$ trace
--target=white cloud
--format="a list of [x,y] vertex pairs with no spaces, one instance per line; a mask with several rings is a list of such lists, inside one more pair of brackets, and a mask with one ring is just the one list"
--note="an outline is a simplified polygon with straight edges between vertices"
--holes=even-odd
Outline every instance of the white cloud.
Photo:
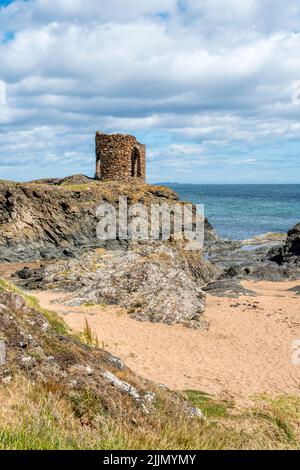
[[[146,140],[160,158],[178,165],[181,157],[192,164],[192,157],[204,152],[210,162],[214,151],[226,153],[258,144],[265,146],[278,139],[283,143],[289,139],[300,139],[299,119],[300,108],[292,104],[293,83],[300,79],[300,34],[295,30],[300,18],[300,4],[295,0],[264,0],[227,0],[226,5],[220,0],[166,1],[150,0],[146,2],[113,0],[106,2],[102,0],[33,0],[26,2],[19,0],[0,10],[0,25],[4,31],[15,31],[15,36],[0,44],[0,79],[7,83],[8,109],[0,113],[0,157],[2,165],[17,162],[11,157],[48,164],[55,159],[60,164],[93,161],[93,133],[98,128],[109,131],[131,132]],[[238,160],[250,163],[252,157]]]
[[4,81],[0,80],[0,107],[2,104],[2,106],[6,105],[6,83]]

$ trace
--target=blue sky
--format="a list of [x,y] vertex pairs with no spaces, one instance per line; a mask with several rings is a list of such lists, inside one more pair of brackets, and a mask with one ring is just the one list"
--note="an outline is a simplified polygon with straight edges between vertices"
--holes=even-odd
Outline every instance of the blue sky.
[[0,178],[20,180],[82,173],[94,175],[94,131],[133,133],[148,146],[148,181],[153,182],[166,181],[204,183],[300,183],[300,2],[296,0],[182,0],[109,0],[17,0],[10,2],[0,0],[0,80],[6,84],[6,105],[0,104]]

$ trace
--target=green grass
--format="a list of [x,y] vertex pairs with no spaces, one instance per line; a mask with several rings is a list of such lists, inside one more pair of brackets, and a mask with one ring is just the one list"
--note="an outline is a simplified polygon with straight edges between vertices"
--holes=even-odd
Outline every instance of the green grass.
[[[97,437],[94,430],[87,426],[82,426],[74,411],[72,411],[72,406],[64,401],[58,394],[49,392],[40,388],[21,382],[25,386],[24,395],[16,406],[19,414],[18,417],[14,415],[12,421],[7,423],[1,422],[0,433],[0,449],[23,450],[58,450],[63,449],[70,450],[102,448],[110,445],[109,439],[103,438],[100,433]],[[86,400],[86,407],[91,406],[90,402]]]
[[262,401],[266,404],[265,409],[252,411],[253,415],[271,423],[278,428],[278,432],[283,433],[288,442],[293,445],[297,445],[298,440],[297,436],[297,432],[293,423],[298,422],[298,426],[299,428],[300,416],[300,398],[286,395],[273,399],[265,395],[261,396],[257,397],[257,402]]
[[[202,392],[195,398],[195,392],[190,396],[193,404],[206,404],[206,413],[212,417],[206,421],[187,418],[164,394],[158,399],[159,406],[148,416],[140,414],[133,417],[133,413],[126,400],[122,404],[123,410],[121,414],[112,415],[103,406],[99,397],[89,390],[72,394],[68,400],[57,390],[51,391],[39,385],[30,383],[19,377],[19,384],[15,381],[10,390],[6,390],[6,396],[0,388],[1,400],[6,411],[2,413],[0,408],[0,449],[22,450],[27,449],[112,449],[157,449],[162,450],[181,449],[185,450],[200,449],[299,449],[298,416],[299,399],[284,398],[276,402],[259,402],[255,410],[234,410],[233,416],[222,408],[207,404],[212,399]],[[277,420],[281,413],[281,422]]]
[[[9,386],[0,382],[0,449],[13,450],[38,449],[42,450],[71,449],[129,449],[178,450],[265,449],[300,449],[300,397],[284,396],[273,399],[265,395],[257,397],[252,407],[244,408],[236,407],[232,402],[218,399],[204,392],[195,390],[187,390],[182,393],[193,406],[199,407],[206,416],[206,420],[190,417],[184,412],[180,395],[156,388],[156,399],[150,414],[146,416],[140,408],[134,406],[131,399],[125,395],[119,396],[108,387],[72,391],[59,382],[52,381],[45,383],[33,382],[25,375],[15,375]],[[41,313],[59,334],[69,334],[66,327],[56,314],[42,309],[35,298],[28,295],[7,281],[0,279],[0,291],[14,292],[22,296],[29,307]],[[96,338],[87,321],[82,335],[85,343],[89,344],[92,353]],[[53,342],[49,337],[48,341],[52,355],[55,348],[59,347],[58,353],[67,355],[73,353],[71,346]],[[128,369],[123,377],[119,373],[119,378],[134,384],[134,375]]]
[[192,404],[196,407],[200,408],[207,417],[211,417],[222,418],[228,416],[233,405],[231,402],[225,401],[216,400],[215,398],[210,395],[200,391],[194,390],[185,390],[184,394]]
[[[125,414],[112,416],[104,410],[98,398],[89,391],[73,396],[69,401],[63,399],[59,391],[52,393],[40,386],[20,380],[21,384],[15,383],[6,394],[5,407],[5,413],[0,418],[0,449],[24,450],[29,449],[37,450],[76,449],[182,449],[205,448],[222,448],[226,443],[224,438],[231,433],[221,436],[217,433],[211,434],[206,425],[197,420],[193,422],[170,409],[166,400],[164,410],[158,410],[149,417],[141,414],[133,418],[131,406],[126,412],[126,399],[123,405]],[[12,412],[7,415],[7,408]]]
[[35,310],[44,316],[48,321],[51,326],[57,334],[61,335],[65,335],[68,331],[66,326],[62,319],[58,316],[56,312],[50,311],[45,309],[41,307],[37,299],[33,296],[29,295],[25,292],[10,282],[1,278],[0,279],[0,292],[3,291],[15,293],[19,295],[23,298],[26,303],[28,307]]
[[92,424],[96,417],[102,415],[104,411],[102,404],[98,397],[92,391],[87,389],[82,392],[83,393],[78,393],[71,395],[71,399],[72,407],[75,417],[82,418],[84,417],[86,423]]
[[81,335],[80,336],[81,340],[86,344],[91,347],[94,347],[99,348],[99,341],[97,336],[96,333],[94,333],[87,319],[85,319],[85,322],[84,329]]
[[111,413],[103,404],[101,397],[88,389],[76,392],[70,392],[54,382],[51,387],[32,382],[20,375],[8,386],[0,385],[0,449],[24,450],[29,449],[108,449],[112,450],[123,449],[193,450],[250,449],[299,449],[299,416],[300,398],[283,396],[275,400],[264,397],[260,397],[254,407],[249,409],[238,409],[226,402],[219,402],[203,392],[192,391],[184,392],[190,399],[192,404],[200,406],[208,417],[206,421],[188,418],[182,411],[181,407],[174,406],[174,399],[165,391],[157,390],[156,406],[149,415],[145,415],[134,408],[131,401],[124,397],[120,402],[120,412]]

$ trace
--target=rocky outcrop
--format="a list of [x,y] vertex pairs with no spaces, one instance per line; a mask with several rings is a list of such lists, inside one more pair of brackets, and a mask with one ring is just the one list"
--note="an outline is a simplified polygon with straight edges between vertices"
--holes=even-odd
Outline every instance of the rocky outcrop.
[[[279,264],[275,262],[274,253],[277,255],[284,245],[286,240],[286,235],[269,233],[249,240],[241,241],[235,241],[219,239],[206,244],[206,259],[213,265],[220,270],[219,280],[240,280],[244,279],[277,281],[287,279],[296,279],[300,277],[300,271],[296,264],[286,263]],[[235,289],[239,289],[237,283]]]
[[[12,284],[0,279],[0,330],[1,334],[0,347],[0,383],[8,385],[15,379],[22,383],[21,377],[24,376],[37,386],[43,386],[45,390],[58,392],[68,403],[84,425],[95,423],[104,412],[110,414],[116,419],[126,419],[130,409],[130,419],[137,419],[140,414],[144,415],[155,412],[157,397],[160,393],[159,388],[152,383],[143,379],[128,369],[122,361],[109,353],[74,336],[68,331],[62,320],[57,317],[55,313],[43,310],[33,298],[26,295],[20,291]],[[165,390],[165,395],[169,395],[174,408],[183,411],[189,417],[194,409],[185,399]]]
[[[17,275],[23,287],[58,288],[72,292],[71,304],[76,305],[84,303],[116,303],[128,309],[130,315],[139,320],[147,320],[152,322],[181,323],[187,326],[198,327],[202,325],[200,317],[204,310],[205,294],[200,288],[215,277],[216,270],[207,262],[203,260],[201,250],[185,251],[184,243],[170,237],[169,242],[137,242],[125,240],[102,241],[97,238],[97,209],[102,202],[107,202],[117,208],[120,196],[127,196],[129,205],[139,202],[143,203],[149,211],[152,204],[163,204],[171,206],[175,203],[185,205],[172,190],[135,181],[131,183],[113,182],[99,182],[80,175],[68,178],[44,180],[25,183],[0,183],[0,261],[14,261],[40,259],[69,259],[69,261],[46,264],[40,269],[34,271],[24,268]],[[218,237],[206,219],[205,224],[207,241],[211,242]]]
[[[6,346],[6,355],[0,366],[0,378],[5,384],[21,373],[26,374],[30,379],[44,383],[50,382],[60,384],[61,388],[70,396],[79,396],[88,390],[99,399],[99,405],[109,401],[107,396],[121,393],[128,394],[125,389],[111,389],[110,382],[106,377],[107,374],[117,374],[118,367],[114,365],[113,356],[99,349],[92,349],[69,335],[62,321],[56,317],[54,313],[44,311],[30,299],[15,292],[12,285],[7,284],[6,289],[0,289],[0,300],[4,307],[0,315],[1,342]],[[137,405],[143,404],[143,395],[148,392],[148,388],[143,390],[142,380],[138,387],[135,380],[135,387],[139,388]]]
[[269,256],[270,260],[280,265],[295,265],[300,267],[300,221],[288,232],[287,237],[285,244],[281,247],[277,249],[272,250],[269,252]]
[[132,245],[128,250],[116,250],[112,251],[102,250],[91,253],[85,253],[78,259],[49,264],[38,270],[23,270],[18,273],[24,287],[31,288],[53,288],[70,292],[68,305],[96,304],[117,304],[127,309],[130,316],[141,321],[161,322],[169,324],[180,323],[190,327],[202,327],[201,316],[204,310],[205,300],[205,295],[200,286],[205,284],[215,276],[215,271],[208,262],[203,261],[200,254],[180,251],[176,244],[146,243]]
[[[98,221],[96,214],[97,208],[101,202],[108,202],[117,205],[119,200],[119,196],[128,196],[128,204],[140,201],[146,205],[162,203],[171,204],[179,201],[176,193],[166,187],[148,185],[141,182],[122,183],[118,182],[101,182],[93,180],[82,175],[77,175],[63,179],[55,179],[35,181],[27,183],[0,182],[0,261],[27,261],[37,259],[71,258],[84,250],[110,244],[112,247],[126,244],[125,242],[105,243],[97,239],[96,228]],[[217,236],[206,220],[206,236],[211,239]]]

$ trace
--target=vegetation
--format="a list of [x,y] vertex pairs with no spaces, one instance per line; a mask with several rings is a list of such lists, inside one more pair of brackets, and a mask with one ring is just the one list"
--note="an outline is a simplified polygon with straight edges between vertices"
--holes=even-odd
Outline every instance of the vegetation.
[[218,402],[206,395],[195,391],[187,393],[194,402],[205,404],[205,411],[208,417],[206,421],[185,416],[179,411],[175,413],[168,396],[163,391],[157,401],[156,408],[151,415],[141,415],[133,419],[129,406],[126,415],[126,419],[110,415],[101,405],[95,396],[87,390],[84,394],[74,396],[68,401],[56,385],[51,390],[50,386],[34,384],[24,377],[16,377],[11,385],[0,387],[1,406],[0,417],[0,449],[9,449],[167,449],[299,449],[299,420],[300,400],[292,397],[282,397],[276,400],[272,400],[266,397],[261,397],[255,408],[248,410],[236,410],[231,404],[226,408],[225,402]]
[[90,183],[72,184],[70,184],[66,183],[61,185],[60,188],[71,191],[84,191],[90,189],[93,184],[98,184],[96,183],[92,182]]
[[89,324],[87,319],[85,319],[85,324],[83,332],[81,336],[84,343],[92,347],[100,348],[99,347],[99,341],[97,336],[96,333],[93,332],[91,327]]
[[[36,299],[27,295],[12,284],[0,279],[0,291],[16,292],[39,314],[45,316],[53,328],[52,336],[41,335],[42,345],[47,354],[55,356],[63,368],[64,361],[72,360],[76,364],[80,363],[80,357],[86,357],[95,372],[90,379],[79,378],[85,381],[82,388],[71,389],[62,381],[56,380],[43,369],[43,381],[35,380],[24,370],[16,367],[9,381],[0,381],[0,449],[22,450],[27,449],[159,449],[164,450],[181,449],[185,450],[200,449],[300,449],[300,397],[281,396],[274,400],[267,396],[256,397],[253,407],[239,408],[232,401],[220,400],[203,392],[190,390],[178,394],[152,385],[156,397],[147,415],[128,395],[117,392],[114,387],[101,382],[101,373],[97,375],[96,370],[101,352],[92,348],[97,347],[98,340],[87,321],[80,340],[91,347],[83,349],[79,341],[60,342],[56,336],[67,333],[66,325],[53,313],[41,309]],[[138,388],[141,384],[140,378],[132,373],[129,369],[114,371],[120,380],[130,383]],[[192,415],[184,405],[183,397],[194,407],[200,408],[206,419]],[[37,361],[38,368],[39,356],[42,352],[41,348],[27,352]],[[94,380],[99,380],[101,387],[93,387]],[[19,316],[17,324],[23,318]]]
[[229,416],[229,410],[233,407],[233,403],[226,401],[215,400],[212,396],[203,392],[192,390],[188,390],[184,392],[186,396],[194,406],[202,410],[207,417],[222,418]]
[[0,294],[2,290],[3,291],[16,293],[22,297],[26,303],[28,307],[33,309],[46,317],[46,318],[56,333],[62,335],[67,334],[67,328],[65,324],[61,318],[53,311],[49,311],[41,307],[37,299],[32,296],[27,294],[12,283],[4,279],[0,278]]

